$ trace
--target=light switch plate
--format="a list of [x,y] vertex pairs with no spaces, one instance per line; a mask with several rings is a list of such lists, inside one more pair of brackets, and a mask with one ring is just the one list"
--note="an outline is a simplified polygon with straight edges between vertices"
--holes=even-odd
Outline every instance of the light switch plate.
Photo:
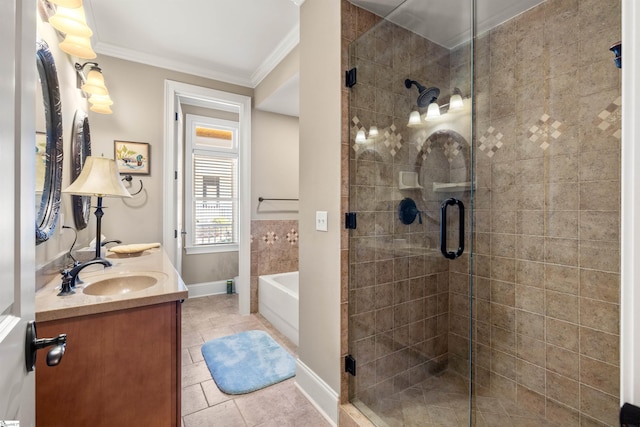
[[328,230],[328,219],[327,221],[328,216],[327,211],[316,211],[316,230],[319,231],[327,232]]

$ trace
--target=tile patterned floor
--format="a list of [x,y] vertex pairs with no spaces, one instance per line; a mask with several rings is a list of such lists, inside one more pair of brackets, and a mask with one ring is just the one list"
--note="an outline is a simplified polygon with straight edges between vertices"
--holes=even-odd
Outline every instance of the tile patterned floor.
[[238,302],[237,295],[217,295],[206,297],[187,299],[182,306],[182,415],[183,427],[255,427],[285,427],[289,426],[322,427],[331,426],[297,388],[294,383],[294,378],[252,393],[234,396],[223,393],[218,389],[209,372],[200,350],[202,344],[208,340],[248,330],[265,330],[293,355],[297,356],[297,347],[277,331],[261,315],[239,316],[238,311]]

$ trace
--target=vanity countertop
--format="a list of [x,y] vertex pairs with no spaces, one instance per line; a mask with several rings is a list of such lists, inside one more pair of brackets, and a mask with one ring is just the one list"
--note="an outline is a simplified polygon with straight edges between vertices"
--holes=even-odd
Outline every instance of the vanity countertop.
[[[76,286],[75,294],[64,296],[57,296],[61,283],[61,275],[57,276],[36,292],[35,305],[35,317],[37,322],[55,320],[101,313],[157,304],[186,299],[189,294],[186,287],[162,248],[145,250],[140,256],[132,257],[120,257],[116,254],[108,253],[106,258],[114,264],[110,267],[105,268],[101,265],[90,266],[82,270],[78,276],[85,282]],[[114,295],[88,295],[84,293],[83,289],[96,282],[105,278],[141,274],[147,273],[159,278],[157,283],[145,289]]]

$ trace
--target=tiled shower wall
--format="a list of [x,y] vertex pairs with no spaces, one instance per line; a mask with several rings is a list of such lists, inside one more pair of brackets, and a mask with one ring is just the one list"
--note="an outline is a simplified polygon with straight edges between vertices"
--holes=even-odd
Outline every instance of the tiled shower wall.
[[297,220],[252,220],[251,225],[251,270],[250,279],[251,297],[250,310],[253,314],[258,311],[258,276],[294,271],[298,270],[298,246],[299,237]]
[[619,386],[619,352],[620,312],[619,299],[620,193],[620,70],[615,67],[609,47],[620,39],[620,0],[549,0],[481,36],[476,42],[476,159],[478,184],[475,223],[475,381],[479,393],[488,392],[510,400],[562,426],[595,425],[617,425]]
[[[397,216],[398,202],[409,196],[418,203],[420,209],[438,213],[433,200],[424,200],[424,193],[417,189],[400,190],[398,176],[401,171],[420,172],[423,163],[428,161],[427,149],[443,153],[443,145],[449,143],[446,137],[429,139],[426,134],[419,144],[415,140],[415,130],[407,128],[408,116],[416,102],[418,92],[415,88],[407,89],[403,80],[410,78],[428,87],[435,86],[442,89],[444,103],[448,97],[450,74],[449,51],[396,25],[382,22],[351,45],[351,64],[357,67],[357,84],[350,90],[349,209],[357,212],[357,228],[351,232],[349,266],[350,270],[349,311],[351,350],[358,363],[358,374],[355,378],[355,397],[373,408],[379,396],[388,396],[424,380],[432,372],[444,369],[447,365],[449,337],[449,265],[437,250],[439,223],[436,215],[424,215],[422,225],[417,220],[411,225],[401,224]],[[368,131],[374,125],[379,129],[379,137],[372,137],[365,145],[353,142],[358,129]],[[448,183],[451,166],[443,155],[444,163],[436,165],[442,176],[441,180]]]
[[[620,178],[620,71],[615,68],[608,47],[620,38],[620,1],[602,2],[595,0],[550,0],[479,37],[475,45],[477,119],[475,148],[477,179],[474,249],[474,352],[476,393],[505,397],[561,426],[617,425],[619,370],[619,254]],[[448,295],[450,368],[465,374],[466,332],[460,325],[468,324],[467,296],[468,258],[449,267]],[[343,210],[353,209],[346,202],[349,191],[360,191],[355,164],[362,153],[353,153],[353,115],[349,113],[349,89],[343,91],[343,182],[350,183],[346,165],[351,167],[351,187],[343,185]],[[349,45],[376,24],[378,18],[343,1],[343,69],[349,69]],[[379,110],[386,97],[377,87],[359,99],[376,106],[357,116],[365,127],[373,117],[388,124],[396,116],[397,96],[391,109]],[[466,94],[464,76],[469,46],[462,46],[449,53],[451,87],[460,87]],[[348,313],[367,300],[366,291],[359,297],[346,291],[347,269],[343,267],[343,354],[347,354]],[[384,55],[382,63],[375,57],[374,77],[397,88],[402,75],[383,74],[389,66]],[[394,37],[377,37],[374,51],[386,51],[398,61]],[[384,242],[384,226],[377,225],[371,236],[358,236],[361,241]],[[375,168],[359,179],[386,177],[373,159],[362,158]],[[368,372],[369,387],[375,387],[375,375],[390,376],[383,363],[380,371]],[[360,349],[361,353],[378,356],[375,338]],[[369,320],[371,334],[378,334],[375,314],[361,317]],[[359,196],[356,203],[378,201],[376,189],[370,196]],[[348,376],[344,375],[341,400],[347,401]],[[343,238],[343,264],[347,266],[347,239]],[[404,367],[410,350],[394,360]],[[392,393],[391,383],[377,390]],[[373,214],[375,224],[385,214]]]

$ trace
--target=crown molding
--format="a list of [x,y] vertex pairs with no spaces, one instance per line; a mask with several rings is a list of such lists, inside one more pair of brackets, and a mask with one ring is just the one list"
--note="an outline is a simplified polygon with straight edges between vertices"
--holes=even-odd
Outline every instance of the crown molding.
[[251,87],[255,88],[299,43],[299,36],[300,28],[298,23],[285,37],[274,50],[258,67],[251,76]]
[[255,87],[250,77],[239,71],[226,71],[214,70],[210,68],[190,65],[182,62],[151,54],[140,52],[130,49],[124,48],[106,43],[98,42],[94,48],[97,53],[129,61],[157,67],[202,77],[227,83],[253,88]]

